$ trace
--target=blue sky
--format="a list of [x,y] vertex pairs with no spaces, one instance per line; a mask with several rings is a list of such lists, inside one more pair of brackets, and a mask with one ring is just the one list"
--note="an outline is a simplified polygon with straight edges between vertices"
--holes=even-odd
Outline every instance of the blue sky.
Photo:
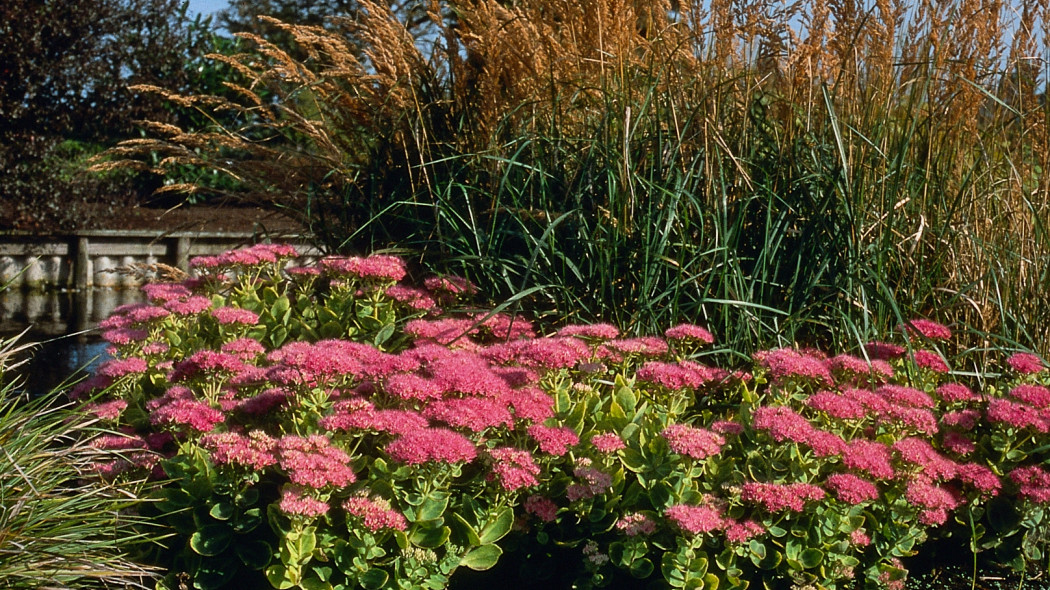
[[224,8],[229,4],[229,0],[189,0],[189,13],[191,17],[195,14],[200,13],[206,16]]

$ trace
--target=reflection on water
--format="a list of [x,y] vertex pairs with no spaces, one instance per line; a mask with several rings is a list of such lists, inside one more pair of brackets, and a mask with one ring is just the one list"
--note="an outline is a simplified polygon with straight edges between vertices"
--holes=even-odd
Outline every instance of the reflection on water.
[[38,395],[56,388],[77,372],[85,369],[89,370],[106,358],[107,343],[101,342],[96,325],[120,305],[143,301],[143,295],[138,289],[94,289],[75,292],[25,292],[18,290],[0,290],[0,337],[9,337],[29,327],[29,332],[21,338],[23,343],[34,342],[38,344],[30,352],[32,360],[15,371],[25,381],[20,388]]
[[76,291],[50,292],[24,291],[17,289],[0,290],[0,332],[9,333],[30,327],[36,335],[60,336],[93,329],[119,305],[143,301],[143,293],[137,289],[95,289]]

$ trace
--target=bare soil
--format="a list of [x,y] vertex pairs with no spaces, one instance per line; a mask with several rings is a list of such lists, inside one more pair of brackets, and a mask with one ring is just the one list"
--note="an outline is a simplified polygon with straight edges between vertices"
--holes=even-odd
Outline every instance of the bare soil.
[[180,205],[172,207],[153,206],[115,199],[109,202],[87,202],[71,199],[60,204],[35,204],[31,207],[7,206],[0,203],[0,230],[14,230],[39,235],[61,235],[84,230],[147,230],[163,232],[187,231],[192,232],[230,232],[288,236],[302,233],[302,226],[294,220],[270,210],[257,207],[234,205]]
[[182,231],[205,232],[244,232],[285,235],[301,233],[303,227],[292,219],[261,208],[237,206],[184,205],[168,209],[139,206],[109,208],[105,211],[93,212],[84,217],[88,221],[80,229]]

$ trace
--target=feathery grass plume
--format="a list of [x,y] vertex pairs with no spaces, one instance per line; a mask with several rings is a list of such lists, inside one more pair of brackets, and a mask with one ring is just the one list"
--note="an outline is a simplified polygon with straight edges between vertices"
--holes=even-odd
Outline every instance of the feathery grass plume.
[[973,345],[998,332],[1026,348],[1043,350],[1050,339],[1050,304],[1044,296],[1050,262],[1050,185],[1044,172],[1050,164],[1044,72],[1035,65],[1046,50],[1047,9],[1034,0],[927,0],[910,7],[901,0],[821,0],[814,2],[692,3],[597,0],[585,6],[553,0],[429,2],[427,27],[407,26],[385,4],[364,0],[359,17],[320,27],[267,22],[296,45],[294,51],[257,36],[243,35],[243,53],[213,56],[236,71],[232,98],[162,95],[214,115],[215,128],[195,134],[160,124],[149,127],[149,138],[123,143],[103,166],[205,166],[240,181],[239,196],[299,215],[325,250],[352,253],[398,244],[436,270],[465,275],[485,292],[572,322],[606,320],[643,334],[684,319],[698,321],[745,353],[791,340],[820,344],[847,339],[858,344],[909,316],[932,315],[970,331]]

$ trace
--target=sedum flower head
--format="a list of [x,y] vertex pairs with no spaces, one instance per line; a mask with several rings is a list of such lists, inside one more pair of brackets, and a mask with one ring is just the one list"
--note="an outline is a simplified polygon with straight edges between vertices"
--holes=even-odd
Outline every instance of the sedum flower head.
[[406,433],[387,445],[385,450],[394,460],[404,463],[413,465],[431,462],[440,463],[455,463],[472,461],[476,456],[477,452],[474,444],[464,436],[448,429],[438,428],[425,428]]
[[876,485],[868,480],[850,473],[839,473],[828,476],[825,486],[834,492],[839,499],[854,505],[877,499],[879,494]]
[[1042,360],[1036,354],[1021,352],[1014,354],[1007,359],[1007,363],[1011,369],[1020,374],[1034,374],[1039,373],[1045,370],[1045,366]]
[[539,482],[537,477],[540,473],[540,468],[535,462],[531,454],[525,450],[508,447],[498,447],[487,452],[492,460],[492,470],[505,491],[515,491],[521,488],[536,486]]
[[330,510],[328,503],[314,497],[302,487],[292,484],[283,486],[278,504],[278,509],[287,515],[311,517],[311,518],[323,516]]
[[670,449],[675,453],[700,460],[719,453],[726,440],[722,435],[705,429],[693,427],[685,424],[671,424],[662,431],[661,435],[667,442]]
[[385,500],[364,495],[356,495],[349,498],[342,503],[342,507],[350,515],[355,517],[368,529],[373,532],[384,530],[394,530],[403,531],[407,530],[408,524],[407,520],[403,514],[391,508],[390,504]]
[[706,344],[712,344],[714,341],[714,337],[709,331],[702,327],[690,324],[680,324],[665,331],[664,336],[669,340],[683,340],[694,341]]
[[672,523],[685,532],[696,535],[724,529],[727,525],[727,521],[720,510],[714,505],[692,505],[678,504],[668,508],[664,514]]
[[569,448],[575,446],[580,442],[578,436],[570,427],[549,427],[542,424],[534,424],[527,429],[527,431],[530,437],[538,443],[542,452],[556,456],[561,456],[566,454]]
[[948,327],[933,321],[919,318],[910,320],[903,326],[906,333],[916,333],[930,340],[940,340],[942,341],[951,339],[952,333]]

